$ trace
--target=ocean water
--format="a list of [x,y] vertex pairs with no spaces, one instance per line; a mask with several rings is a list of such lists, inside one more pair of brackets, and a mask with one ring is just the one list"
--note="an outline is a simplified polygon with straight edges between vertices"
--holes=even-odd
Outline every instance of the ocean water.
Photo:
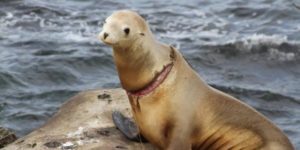
[[23,136],[41,125],[56,112],[60,105],[77,92],[90,89],[119,87],[119,80],[112,59],[112,50],[97,40],[96,36],[101,31],[102,21],[115,10],[130,9],[138,11],[148,22],[157,39],[179,48],[196,71],[211,85],[241,99],[265,115],[280,127],[289,137],[297,149],[300,149],[300,4],[299,0],[254,0],[250,1],[242,0],[194,0],[177,2],[176,0],[162,1],[141,0],[137,2],[132,0],[125,1],[95,0],[0,0],[0,125],[14,130],[18,136]]

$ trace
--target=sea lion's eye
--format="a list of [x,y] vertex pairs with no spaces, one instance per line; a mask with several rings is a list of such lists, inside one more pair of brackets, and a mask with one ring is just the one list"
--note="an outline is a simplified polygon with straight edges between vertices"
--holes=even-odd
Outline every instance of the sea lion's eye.
[[130,31],[130,29],[129,28],[125,28],[124,31],[126,35],[128,35]]

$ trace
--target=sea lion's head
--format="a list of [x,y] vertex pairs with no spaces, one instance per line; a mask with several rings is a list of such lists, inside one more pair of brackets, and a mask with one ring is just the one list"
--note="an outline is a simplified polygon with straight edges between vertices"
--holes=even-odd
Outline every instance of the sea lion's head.
[[103,25],[103,29],[99,35],[99,37],[104,43],[109,45],[113,47],[118,47],[124,49],[128,48],[138,40],[144,36],[148,30],[148,28],[147,24],[143,18],[135,12],[128,10],[123,10],[115,12],[113,14],[106,19]]
[[170,47],[163,45],[156,41],[150,30],[146,21],[139,15],[135,12],[128,10],[123,10],[119,11],[116,11],[105,20],[102,30],[98,37],[107,45],[112,46],[113,50],[113,55],[114,59],[121,83],[122,87],[127,91],[133,93],[140,91],[140,93],[146,93],[139,90],[144,89],[149,92],[158,86],[165,78],[169,71],[172,65],[170,65]]

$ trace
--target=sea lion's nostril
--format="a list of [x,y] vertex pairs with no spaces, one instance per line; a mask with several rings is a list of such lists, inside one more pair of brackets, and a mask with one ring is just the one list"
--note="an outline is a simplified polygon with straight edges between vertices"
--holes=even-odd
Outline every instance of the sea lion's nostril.
[[104,41],[109,35],[109,34],[105,32],[103,36],[104,37]]

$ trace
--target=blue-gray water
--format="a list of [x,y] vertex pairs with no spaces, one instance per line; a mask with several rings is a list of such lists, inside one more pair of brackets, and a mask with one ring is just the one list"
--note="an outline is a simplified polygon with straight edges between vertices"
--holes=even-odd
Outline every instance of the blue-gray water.
[[171,44],[180,49],[187,59],[205,80],[214,86],[241,99],[255,108],[276,123],[289,137],[297,148],[300,149],[300,34],[300,9],[295,7],[299,0],[254,0],[250,1],[242,0],[197,0],[176,2],[176,0],[162,1],[143,0],[138,2],[133,1],[63,0],[0,0],[0,125],[15,130],[19,136],[25,135],[45,122],[59,107],[68,98],[80,91],[90,89],[119,86],[119,82],[112,59],[111,49],[97,40],[96,35],[101,29],[102,21],[115,10],[124,9],[131,9],[136,10],[146,18],[156,36],[160,41]]

